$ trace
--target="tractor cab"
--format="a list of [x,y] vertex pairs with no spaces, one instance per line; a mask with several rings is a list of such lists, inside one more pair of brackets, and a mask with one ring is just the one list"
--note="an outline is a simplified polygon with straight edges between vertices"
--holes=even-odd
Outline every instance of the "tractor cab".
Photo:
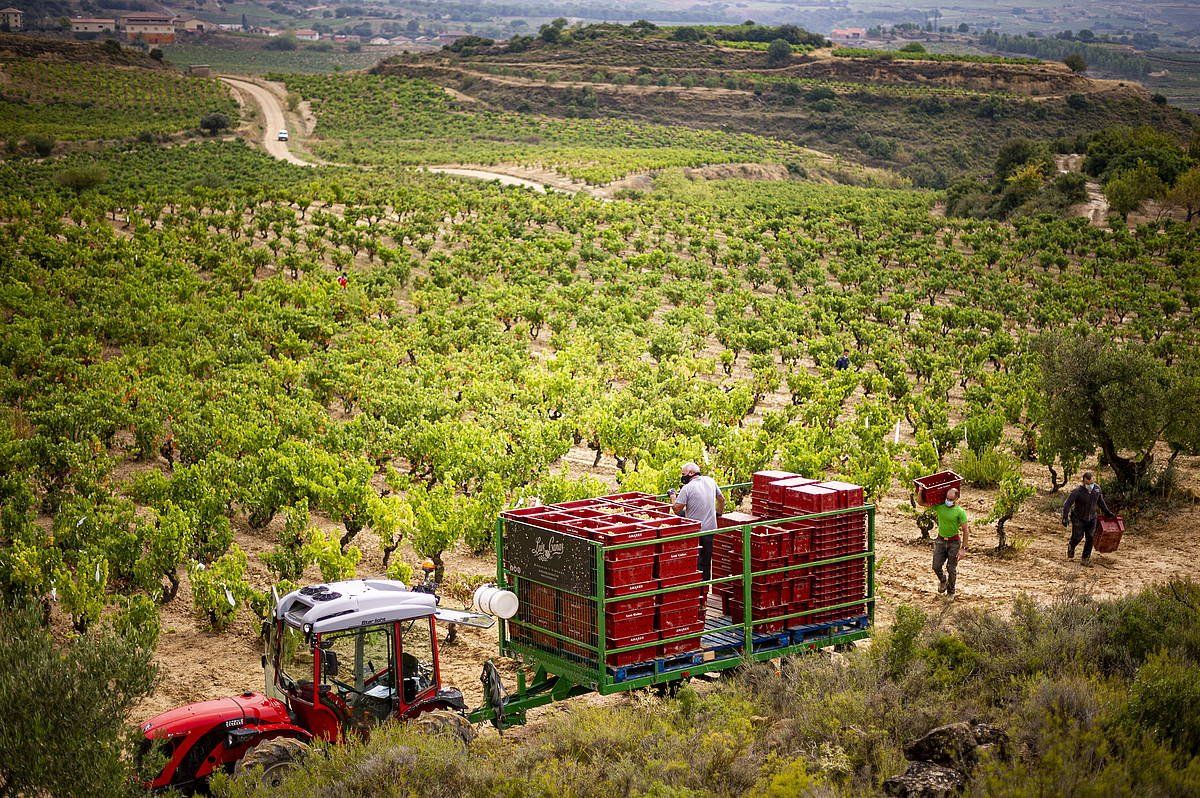
[[466,707],[460,690],[442,685],[434,620],[489,627],[495,620],[479,614],[439,608],[431,579],[412,588],[393,580],[350,580],[306,587],[275,599],[273,613],[263,624],[266,647],[262,660],[267,694],[246,692],[236,696],[193,703],[165,712],[143,723],[139,763],[158,775],[146,774],[146,786],[156,790],[171,788],[187,794],[201,788],[213,772],[256,765],[273,774],[290,765],[313,737],[335,743],[364,734],[390,718],[405,720],[449,715],[465,724]]
[[354,580],[303,588],[282,598],[277,604],[268,632],[264,664],[267,693],[285,702],[299,723],[315,736],[335,742],[351,733],[362,733],[391,718],[409,718],[433,709],[466,710],[460,690],[442,687],[435,624],[439,611],[434,594],[414,591],[390,580]]

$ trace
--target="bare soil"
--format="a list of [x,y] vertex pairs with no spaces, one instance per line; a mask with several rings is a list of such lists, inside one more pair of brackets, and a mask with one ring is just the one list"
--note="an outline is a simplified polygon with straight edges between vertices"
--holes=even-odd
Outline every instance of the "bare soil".
[[[1035,464],[1025,464],[1024,478],[1040,490],[1007,526],[1009,540],[1016,545],[1003,556],[995,555],[996,535],[994,525],[981,523],[992,507],[995,492],[966,488],[963,503],[973,524],[969,553],[959,563],[958,596],[953,605],[1007,614],[1014,598],[1022,593],[1043,602],[1067,592],[1086,593],[1101,598],[1124,595],[1165,580],[1193,575],[1200,555],[1200,540],[1190,532],[1200,523],[1200,508],[1195,501],[1179,500],[1169,507],[1153,508],[1131,521],[1120,549],[1114,554],[1094,554],[1091,569],[1066,559],[1066,532],[1057,519],[1066,493],[1050,494],[1047,470]],[[185,576],[178,597],[162,610],[163,631],[156,659],[163,673],[159,687],[133,714],[139,720],[183,703],[235,694],[248,689],[263,689],[258,622],[244,609],[226,632],[211,633],[192,612],[190,587]],[[876,528],[878,559],[878,626],[888,628],[900,603],[915,605],[936,616],[952,606],[936,592],[937,583],[931,571],[931,543],[921,539],[914,523],[904,512],[909,496],[904,486],[897,486],[880,502]],[[472,707],[483,699],[478,678],[484,659],[495,658],[510,689],[515,685],[516,662],[496,658],[496,631],[459,627],[457,643],[442,648],[442,681],[462,689]],[[255,555],[273,547],[279,519],[266,529],[255,533],[239,524],[236,541],[250,554],[251,581],[264,588],[270,579]],[[616,464],[607,456],[593,468],[594,452],[578,447],[562,460],[572,476],[591,474],[616,487]],[[460,550],[447,555],[448,573],[470,575],[494,574],[494,560]],[[368,528],[353,542],[364,550],[359,576],[379,576],[383,571],[380,544]],[[1200,460],[1193,458],[1179,464],[1181,486],[1195,493],[1200,487]],[[318,526],[341,533],[341,526],[316,516]],[[396,555],[418,564],[418,555],[404,547]],[[589,702],[635,701],[629,697],[603,699],[594,695]],[[550,706],[534,717],[570,709]],[[321,581],[316,571],[304,574],[307,581]],[[444,606],[460,605],[447,597]]]

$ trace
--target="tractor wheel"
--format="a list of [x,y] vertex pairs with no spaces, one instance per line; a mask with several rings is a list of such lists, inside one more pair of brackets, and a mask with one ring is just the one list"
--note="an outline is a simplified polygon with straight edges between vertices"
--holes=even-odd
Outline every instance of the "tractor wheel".
[[432,734],[442,734],[454,737],[462,741],[465,746],[473,741],[477,735],[475,729],[463,715],[447,710],[435,710],[422,714],[413,721],[414,725],[424,732]]
[[309,751],[309,747],[304,741],[289,737],[276,737],[259,743],[249,750],[236,764],[234,770],[234,778],[243,778],[256,769],[261,769],[257,774],[257,778],[262,785],[271,788],[277,788],[288,775],[301,766]]

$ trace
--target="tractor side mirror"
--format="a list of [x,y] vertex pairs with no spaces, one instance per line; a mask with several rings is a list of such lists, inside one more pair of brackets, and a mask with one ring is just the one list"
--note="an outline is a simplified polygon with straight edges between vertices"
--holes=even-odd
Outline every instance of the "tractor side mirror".
[[320,650],[322,670],[325,676],[331,678],[337,676],[339,672],[339,661],[336,652],[329,650]]

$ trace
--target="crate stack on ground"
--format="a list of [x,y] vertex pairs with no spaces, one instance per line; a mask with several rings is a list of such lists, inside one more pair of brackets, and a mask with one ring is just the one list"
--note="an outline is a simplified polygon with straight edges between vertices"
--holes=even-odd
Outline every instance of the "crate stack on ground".
[[[672,515],[670,506],[645,493],[626,493],[504,512],[506,520],[579,537],[609,546],[636,543],[642,544],[605,553],[605,650],[634,647],[629,651],[605,655],[609,667],[622,667],[700,650],[704,624],[703,587],[681,587],[702,579],[698,567],[699,539],[671,539],[677,536],[701,531],[698,523]],[[521,578],[516,586],[520,605],[512,633],[513,640],[574,660],[594,663],[595,653],[585,646],[597,646],[597,609],[594,599]],[[665,588],[678,588],[658,596],[622,597]],[[569,639],[564,641],[521,624],[532,624]],[[660,640],[684,636],[682,640],[664,643]]]
[[[727,513],[718,520],[719,528],[738,527],[714,537],[714,577],[734,575],[743,572],[741,525],[753,524],[750,535],[751,571],[786,568],[780,572],[754,577],[751,586],[751,615],[756,633],[768,633],[865,615],[867,592],[866,565],[864,557],[812,567],[809,563],[867,552],[866,510],[810,520],[804,516],[864,506],[862,487],[837,481],[821,481],[782,471],[759,471],[751,479],[751,513]],[[714,592],[721,596],[723,609],[735,623],[745,617],[741,585],[735,582],[714,586]],[[764,620],[803,613],[785,621]],[[849,604],[863,598],[864,604]],[[839,604],[851,605],[834,609]]]

